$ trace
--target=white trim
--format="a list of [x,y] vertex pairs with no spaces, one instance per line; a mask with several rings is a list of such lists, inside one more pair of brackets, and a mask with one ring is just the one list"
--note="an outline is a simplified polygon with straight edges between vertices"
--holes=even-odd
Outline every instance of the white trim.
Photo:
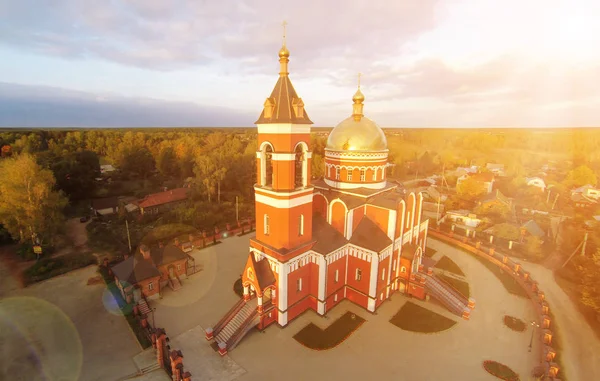
[[375,310],[375,299],[374,299],[371,297],[369,297],[368,302],[367,310],[371,312],[374,312]]
[[388,149],[380,151],[349,151],[343,150],[341,151],[325,148],[325,156],[328,156],[332,158],[347,159],[354,159],[358,158],[371,159],[387,159],[389,150]]
[[347,211],[347,220],[346,233],[345,235],[347,240],[350,240],[352,236],[353,230],[352,232],[353,223],[353,219],[354,209]]
[[378,255],[372,255],[371,258],[372,258],[371,262],[370,277],[369,296],[372,297],[376,297],[376,289],[378,277],[379,257]]
[[397,211],[395,210],[391,210],[387,209],[389,210],[388,215],[388,226],[387,233],[388,237],[393,241],[394,240],[395,228],[395,224],[397,216]]
[[294,161],[295,159],[296,154],[294,153],[273,153],[272,156],[272,160],[279,161]]
[[302,124],[280,123],[274,123],[272,124],[256,124],[259,135],[260,134],[310,134],[311,130],[311,124]]
[[256,157],[257,159],[261,159],[262,153],[261,151],[257,151],[256,153]]
[[[326,292],[326,274],[327,266],[326,262],[325,257],[321,256],[318,259],[319,272],[318,273],[319,278],[318,279],[318,300],[324,300]],[[324,314],[324,305],[323,307],[323,311],[318,313]]]
[[280,199],[272,198],[268,196],[260,194],[255,194],[255,202],[260,203],[274,207],[280,209],[292,208],[298,206],[310,203],[312,202],[313,194],[310,194],[290,199]]
[[377,189],[381,189],[385,188],[387,184],[385,180],[377,183],[351,183],[339,181],[335,181],[325,178],[324,179],[325,183],[333,188],[342,189],[353,189],[360,188]]
[[[370,195],[365,195],[354,193],[353,193],[351,189],[346,190],[340,189],[336,189],[337,192],[358,197],[365,199],[367,199],[383,193],[389,190],[392,190],[398,187],[396,186],[390,186],[392,187],[385,188],[373,193],[369,194]],[[323,186],[315,185],[313,183],[314,188],[321,190],[330,190],[329,188],[321,187]]]
[[298,190],[290,191],[274,191],[255,185],[254,188],[256,193],[264,193],[268,198],[268,195],[281,196],[283,196],[287,197],[301,195],[308,194],[312,192],[312,187],[310,188]]

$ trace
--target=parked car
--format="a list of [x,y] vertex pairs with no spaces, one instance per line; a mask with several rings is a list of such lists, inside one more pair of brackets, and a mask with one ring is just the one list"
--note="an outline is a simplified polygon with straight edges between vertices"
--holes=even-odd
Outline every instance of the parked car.
[[83,216],[85,217],[81,217],[80,220],[81,223],[85,223],[85,222],[89,221],[90,217],[88,216]]

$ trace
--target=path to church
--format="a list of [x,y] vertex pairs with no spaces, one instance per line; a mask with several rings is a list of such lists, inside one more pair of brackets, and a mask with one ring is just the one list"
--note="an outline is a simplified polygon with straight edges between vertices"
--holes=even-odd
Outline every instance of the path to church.
[[[174,347],[183,350],[185,368],[200,379],[249,381],[282,378],[288,380],[371,379],[375,376],[379,379],[412,380],[471,379],[494,379],[482,370],[482,360],[492,359],[506,364],[524,376],[529,375],[540,349],[534,343],[534,353],[527,353],[530,334],[513,332],[504,326],[502,319],[506,313],[529,321],[535,316],[527,300],[508,294],[500,282],[478,261],[448,246],[430,239],[429,244],[442,255],[447,255],[461,267],[471,287],[471,295],[478,300],[470,321],[459,319],[442,307],[430,302],[412,301],[458,322],[448,331],[435,334],[419,334],[402,331],[388,321],[408,299],[397,294],[373,315],[347,301],[343,302],[328,313],[326,319],[308,311],[283,329],[276,326],[268,327],[263,334],[254,330],[227,356],[221,357],[211,349],[203,337],[202,328],[213,325],[238,300],[232,289],[233,283],[242,270],[248,255],[248,237],[234,237],[213,248],[192,253],[198,263],[204,264],[204,270],[183,282],[184,287],[178,292],[166,291],[163,299],[151,302],[157,307],[156,316],[157,324],[166,328]],[[310,321],[324,328],[349,309],[367,319],[366,323],[335,349],[319,352],[307,349],[294,340],[293,336]]]

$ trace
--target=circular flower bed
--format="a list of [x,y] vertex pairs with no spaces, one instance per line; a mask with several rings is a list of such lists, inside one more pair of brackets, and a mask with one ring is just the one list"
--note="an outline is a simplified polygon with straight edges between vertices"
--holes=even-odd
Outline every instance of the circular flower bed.
[[492,375],[500,379],[507,381],[520,381],[519,375],[507,366],[502,364],[495,361],[487,360],[483,362],[483,366],[486,371]]
[[522,332],[526,330],[527,326],[527,324],[523,321],[517,318],[511,316],[505,315],[504,318],[504,324],[511,329],[518,332]]

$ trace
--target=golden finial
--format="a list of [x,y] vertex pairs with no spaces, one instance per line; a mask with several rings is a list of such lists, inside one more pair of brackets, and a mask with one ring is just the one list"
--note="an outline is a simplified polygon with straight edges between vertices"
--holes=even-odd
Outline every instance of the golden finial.
[[282,25],[283,27],[283,42],[282,47],[279,52],[279,57],[282,58],[289,58],[289,51],[286,46],[286,31],[287,21],[283,21]]
[[362,103],[365,99],[365,98],[360,89],[360,82],[362,74],[363,73],[358,73],[358,88],[352,99],[356,103]]

